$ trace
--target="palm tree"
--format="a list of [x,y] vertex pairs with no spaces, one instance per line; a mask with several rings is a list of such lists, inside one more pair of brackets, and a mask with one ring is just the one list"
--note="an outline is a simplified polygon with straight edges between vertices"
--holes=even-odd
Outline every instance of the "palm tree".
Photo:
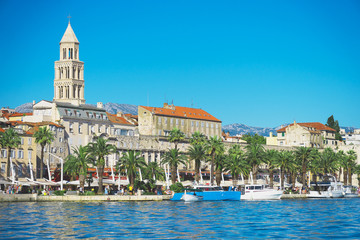
[[171,130],[168,138],[170,143],[171,142],[174,143],[175,147],[176,150],[177,148],[178,143],[184,139],[185,138],[185,134],[180,130],[176,128],[175,128]]
[[143,171],[146,167],[146,163],[144,159],[144,158],[139,151],[129,150],[121,157],[118,163],[118,169],[126,169],[130,184],[133,188],[134,185],[137,171],[137,169],[139,169]]
[[356,162],[357,156],[355,151],[354,150],[351,150],[347,151],[347,157],[349,162],[348,173],[349,185],[352,185],[352,180],[353,170],[355,170],[356,166]]
[[284,189],[285,171],[293,167],[294,161],[293,162],[294,158],[293,152],[289,151],[281,151],[278,156],[276,164],[280,169],[281,173],[281,189]]
[[191,138],[190,139],[190,144],[193,145],[204,145],[206,142],[207,138],[204,134],[197,131],[193,133]]
[[221,152],[223,152],[223,144],[221,138],[220,138],[216,136],[214,137],[210,137],[210,138],[206,143],[205,147],[207,151],[207,153],[211,156],[211,160],[210,177],[210,184],[213,185],[214,180],[213,178],[214,170],[215,156]]
[[181,153],[177,148],[173,148],[175,149],[171,149],[164,154],[161,161],[161,164],[169,164],[171,168],[171,176],[172,184],[175,184],[176,182],[177,170],[179,165],[182,164],[186,164],[187,160],[186,161],[186,156]]
[[339,164],[337,161],[336,155],[334,151],[330,148],[326,148],[320,155],[319,161],[320,161],[319,163],[321,167],[322,171],[321,171],[324,175],[328,174],[332,174],[336,171],[338,170],[338,166]]
[[[224,170],[230,172],[232,176],[233,186],[236,186],[239,174],[243,173],[245,175],[249,174],[251,168],[247,163],[245,159],[244,152],[241,151],[237,153],[229,153],[224,163]],[[239,145],[235,145],[233,146],[237,146]],[[231,148],[229,151],[230,152]]]
[[6,175],[9,179],[10,175],[10,164],[11,150],[17,147],[21,144],[21,140],[17,133],[13,128],[9,128],[4,132],[0,133],[0,144],[3,148],[7,148],[7,153],[8,151],[7,158],[7,164]]
[[347,157],[343,150],[341,150],[337,152],[336,155],[338,161],[339,169],[339,180],[341,180],[341,174],[343,174],[344,184],[347,185],[347,176],[348,178],[347,169],[347,165],[346,167],[347,161]]
[[264,157],[264,148],[262,145],[255,141],[253,141],[248,145],[246,147],[246,158],[249,164],[252,168],[253,179],[255,180],[255,184],[256,182],[256,178],[258,170],[258,167],[262,161],[262,160]]
[[274,172],[276,166],[276,162],[279,156],[279,152],[276,150],[272,149],[270,150],[266,150],[265,153],[265,162],[267,165],[269,172],[270,184],[269,182],[270,188],[273,188],[273,184]]
[[157,180],[163,180],[164,178],[164,170],[156,163],[158,162],[149,162],[146,167],[145,172],[146,178],[150,180],[150,179]]
[[299,163],[301,167],[301,177],[302,185],[304,186],[308,185],[306,183],[306,172],[308,169],[308,165],[310,161],[314,158],[314,153],[313,148],[305,147],[299,147],[295,152],[295,156]]
[[39,127],[39,129],[35,132],[34,136],[35,138],[35,142],[40,144],[41,148],[41,153],[40,172],[40,178],[43,178],[43,166],[44,150],[47,144],[52,144],[50,143],[54,140],[54,136],[50,129],[46,127]]
[[87,175],[88,169],[88,163],[90,163],[91,159],[90,153],[88,151],[87,147],[83,146],[78,146],[80,147],[72,147],[72,154],[68,156],[64,165],[64,172],[65,172],[72,175],[74,174],[79,176],[80,187],[84,190],[85,180]]
[[206,156],[206,150],[204,146],[200,144],[193,144],[195,145],[191,145],[188,150],[189,159],[195,161],[195,181],[197,181],[198,182],[200,178],[200,173],[201,161],[205,160]]
[[222,173],[224,165],[224,164],[226,157],[224,153],[224,151],[222,151],[218,153],[215,158],[215,173],[216,171],[215,177],[217,186],[220,186],[222,178]]
[[354,173],[355,174],[357,174],[358,186],[359,188],[360,186],[360,164],[358,164],[355,166]]
[[116,152],[116,147],[110,144],[107,144],[108,140],[101,137],[98,137],[96,141],[88,144],[88,150],[90,153],[92,157],[92,162],[98,169],[98,177],[99,183],[98,194],[103,194],[103,177],[105,162],[105,157],[110,154]]

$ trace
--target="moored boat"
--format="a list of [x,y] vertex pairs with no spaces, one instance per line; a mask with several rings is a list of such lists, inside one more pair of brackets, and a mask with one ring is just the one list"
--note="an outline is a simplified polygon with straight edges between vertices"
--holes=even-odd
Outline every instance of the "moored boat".
[[[199,193],[201,191],[197,191],[185,190],[183,196],[182,195],[181,200],[185,201],[186,202],[190,202],[201,201],[203,200],[203,196],[200,196]],[[189,191],[191,192],[188,192]]]
[[272,189],[268,187],[265,185],[251,184],[253,185],[245,185],[242,189],[242,195],[241,199],[244,200],[279,200],[284,192],[282,190],[278,190]]
[[[195,195],[203,197],[203,201],[239,201],[241,198],[241,192],[239,191],[225,191],[220,187],[214,186],[200,185],[196,185],[192,188],[197,190]],[[175,193],[171,199],[173,201],[180,201],[183,196],[186,192],[182,193]],[[185,195],[192,195],[195,193],[187,191]]]
[[311,189],[307,195],[308,198],[340,198],[344,197],[344,190],[343,185],[341,182],[337,182],[336,178],[333,176],[325,176],[323,181],[319,182],[313,182],[309,185]]
[[344,195],[345,193],[344,197],[347,198],[354,198],[359,197],[359,195],[357,191],[357,188],[354,186],[344,186]]

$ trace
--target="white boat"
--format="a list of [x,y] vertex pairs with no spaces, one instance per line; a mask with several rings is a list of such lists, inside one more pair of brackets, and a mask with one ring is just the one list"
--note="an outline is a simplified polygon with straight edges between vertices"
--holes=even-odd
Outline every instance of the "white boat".
[[241,199],[244,200],[279,200],[284,192],[281,190],[277,190],[267,187],[267,185],[260,185],[254,184],[252,185],[245,185],[245,186],[242,190],[242,194]]
[[186,202],[190,202],[201,201],[203,200],[203,197],[195,194],[197,193],[194,190],[193,194],[189,194],[188,195],[187,190],[185,190],[183,196],[181,197],[181,201],[182,200]]
[[336,178],[333,176],[325,176],[323,181],[315,183],[312,182],[310,185],[311,189],[307,195],[308,198],[340,198],[344,197],[344,190],[343,185],[341,182],[337,182]]
[[357,192],[357,188],[354,186],[344,186],[344,195],[345,193],[344,197],[347,198],[352,198],[359,197],[359,194]]

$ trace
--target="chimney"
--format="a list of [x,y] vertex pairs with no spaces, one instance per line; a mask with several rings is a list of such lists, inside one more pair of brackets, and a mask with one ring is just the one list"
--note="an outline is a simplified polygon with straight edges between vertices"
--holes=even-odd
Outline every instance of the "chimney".
[[124,117],[123,113],[121,112],[123,111],[118,111],[116,115],[118,116],[116,117]]
[[101,102],[97,102],[97,108],[101,108],[102,110],[103,106],[103,103]]
[[32,105],[34,106],[36,102],[35,101],[34,99]]
[[273,137],[273,133],[271,131],[270,133],[270,137]]

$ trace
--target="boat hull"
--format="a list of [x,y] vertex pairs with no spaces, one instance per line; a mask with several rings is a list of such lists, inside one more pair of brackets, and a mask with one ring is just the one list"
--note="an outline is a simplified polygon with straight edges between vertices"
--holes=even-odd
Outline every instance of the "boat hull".
[[181,200],[185,201],[186,202],[191,202],[202,201],[203,199],[204,198],[200,196],[196,196],[192,194],[186,193],[188,194],[183,194],[183,197],[182,195]]
[[242,195],[241,199],[244,200],[280,200],[283,193],[283,191],[272,190],[269,190],[265,191],[246,191],[245,194]]
[[[196,195],[201,196],[203,197],[203,201],[240,201],[241,197],[241,192],[237,191],[206,191],[202,192],[197,192]],[[171,199],[169,200],[176,201],[181,201],[182,196],[183,198],[184,193],[175,193]],[[185,195],[193,195],[193,193],[188,193]]]
[[307,193],[307,197],[310,198],[330,198],[329,192],[325,191],[310,191],[308,195]]

